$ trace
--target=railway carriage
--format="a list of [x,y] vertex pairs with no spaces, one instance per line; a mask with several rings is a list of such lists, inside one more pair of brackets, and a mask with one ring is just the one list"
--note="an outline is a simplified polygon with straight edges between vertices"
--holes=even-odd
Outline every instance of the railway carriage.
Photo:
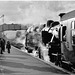
[[[60,16],[60,32],[59,33],[60,33],[60,36],[59,37],[60,37],[60,42],[61,42],[61,51],[63,55],[62,56],[63,57],[62,62],[63,62],[62,65],[64,68],[63,63],[66,63],[69,64],[69,67],[70,69],[68,69],[72,71],[72,68],[74,70],[75,69],[75,10],[72,11],[67,13],[62,13],[59,15]],[[65,60],[63,61],[63,60]],[[65,67],[66,68],[66,67]]]

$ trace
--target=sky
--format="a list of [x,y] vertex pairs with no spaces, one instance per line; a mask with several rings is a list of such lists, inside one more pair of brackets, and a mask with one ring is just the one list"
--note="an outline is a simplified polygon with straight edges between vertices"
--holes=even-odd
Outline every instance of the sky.
[[[25,24],[23,25],[30,24],[35,24],[33,25],[45,23],[48,21],[46,20],[50,20],[59,21],[60,19],[60,17],[58,15],[61,13],[65,13],[69,12],[73,10],[75,10],[75,1],[72,1],[68,0],[70,1],[66,0],[67,1],[61,0],[63,1],[59,0],[55,0],[51,1],[52,0],[47,1],[49,0],[45,1],[47,0],[42,0],[38,1],[38,0],[37,1],[33,0],[35,1],[31,0],[26,0],[28,1],[24,0],[19,0],[13,1],[15,0],[9,1],[10,0],[6,1],[7,0],[3,1],[5,0],[1,1],[0,2],[0,15],[1,17],[4,13],[4,23],[16,23]],[[0,24],[2,24],[3,22],[3,18],[0,18]]]

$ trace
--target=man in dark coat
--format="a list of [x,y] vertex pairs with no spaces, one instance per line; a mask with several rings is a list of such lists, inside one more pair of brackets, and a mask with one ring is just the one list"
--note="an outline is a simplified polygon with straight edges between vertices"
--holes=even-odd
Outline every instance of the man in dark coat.
[[0,38],[0,44],[1,54],[3,54],[3,47],[4,43],[3,45],[3,40],[4,39]]

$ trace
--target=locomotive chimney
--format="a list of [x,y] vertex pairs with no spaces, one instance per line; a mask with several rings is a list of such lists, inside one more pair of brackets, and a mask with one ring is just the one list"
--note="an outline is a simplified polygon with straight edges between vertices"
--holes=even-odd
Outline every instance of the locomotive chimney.
[[64,14],[65,16],[65,13],[60,13],[59,15],[61,19]]
[[67,13],[60,13],[59,15],[60,17],[60,21],[63,16],[64,15]]

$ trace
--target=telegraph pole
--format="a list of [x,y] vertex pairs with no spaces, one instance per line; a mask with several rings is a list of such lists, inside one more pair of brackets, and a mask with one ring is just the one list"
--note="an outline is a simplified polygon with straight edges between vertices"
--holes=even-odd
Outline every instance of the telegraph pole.
[[2,18],[2,21],[4,25],[4,13],[0,18]]
[[[4,24],[4,13],[1,17],[0,15],[0,19],[2,19],[2,23]],[[4,32],[2,32],[4,31],[0,32],[0,37],[4,38]],[[3,27],[2,25],[2,29],[3,31]]]
[[4,13],[3,15],[3,25],[4,23]]

